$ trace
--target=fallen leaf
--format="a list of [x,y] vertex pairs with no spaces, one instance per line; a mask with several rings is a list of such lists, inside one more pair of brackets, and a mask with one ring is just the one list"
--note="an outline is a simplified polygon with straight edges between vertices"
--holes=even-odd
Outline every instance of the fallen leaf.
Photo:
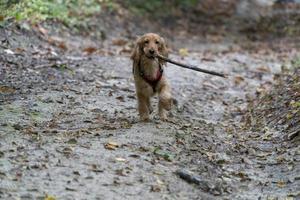
[[105,144],[104,147],[109,150],[114,150],[118,148],[120,146],[115,142],[109,142]]
[[244,77],[240,76],[236,76],[235,75],[234,80],[235,85],[238,85],[245,80]]
[[126,171],[123,169],[118,169],[114,171],[116,172],[115,173],[120,176],[126,176]]
[[117,161],[120,162],[125,162],[127,160],[124,158],[118,157],[114,159]]
[[56,46],[64,50],[67,50],[67,46],[62,38],[53,36],[49,37],[48,37],[47,41],[51,44]]
[[163,158],[167,161],[172,162],[174,159],[174,155],[173,155],[169,152],[158,149],[155,149],[154,152],[154,154]]
[[123,96],[119,96],[115,98],[122,102],[124,102],[125,101]]
[[15,91],[15,89],[8,86],[0,85],[0,94],[8,94],[16,92]]
[[45,37],[48,33],[48,31],[40,25],[37,25],[38,31],[44,35]]
[[59,42],[57,46],[60,48],[64,50],[67,50],[68,49],[65,43],[64,42],[60,42],[60,44]]
[[91,166],[91,171],[98,173],[101,173],[105,171],[98,166],[99,165],[93,164]]
[[5,49],[4,52],[8,54],[14,55],[15,54],[12,50],[8,49]]
[[113,41],[112,39],[112,44],[118,46],[125,46],[123,45],[127,44],[127,40],[123,39],[114,39]]
[[258,71],[263,72],[270,72],[270,71],[269,67],[266,66],[263,66],[256,68]]
[[152,185],[150,191],[153,192],[160,192],[161,191],[161,187],[158,185]]
[[43,199],[46,200],[56,200],[56,198],[55,197],[50,195],[45,195],[47,196]]
[[20,53],[25,52],[25,49],[21,48],[16,48],[15,51],[16,53]]
[[89,55],[97,51],[97,48],[93,47],[87,47],[83,49],[83,53],[84,52]]
[[283,181],[278,181],[277,184],[278,187],[282,188],[286,186],[286,183]]
[[70,144],[77,144],[77,140],[74,138],[72,138],[68,140],[67,143]]
[[179,54],[181,57],[185,57],[189,55],[188,49],[184,48],[180,48],[182,49],[179,49]]

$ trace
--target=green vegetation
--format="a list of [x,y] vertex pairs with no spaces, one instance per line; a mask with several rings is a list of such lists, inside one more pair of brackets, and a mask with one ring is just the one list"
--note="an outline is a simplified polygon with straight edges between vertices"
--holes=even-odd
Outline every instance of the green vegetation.
[[8,18],[15,18],[17,21],[29,19],[33,21],[37,21],[49,19],[57,19],[67,23],[71,23],[76,22],[85,18],[93,14],[99,13],[101,10],[101,5],[104,3],[109,2],[104,0],[21,0],[23,1],[15,0],[2,0],[0,4],[0,9],[3,19]]
[[145,1],[137,0],[125,0],[121,3],[134,13],[137,14],[141,15],[146,14],[150,14],[155,17],[160,16],[166,16],[170,14],[175,10],[179,8],[190,8],[196,5],[198,1],[199,0],[171,0],[167,1],[161,0],[149,0]]

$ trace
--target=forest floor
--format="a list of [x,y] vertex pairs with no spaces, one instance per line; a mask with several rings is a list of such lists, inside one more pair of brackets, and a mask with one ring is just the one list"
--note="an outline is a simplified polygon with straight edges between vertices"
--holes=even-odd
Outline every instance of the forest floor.
[[[108,27],[104,25],[102,30],[97,32],[102,38],[81,34],[74,34],[59,24],[48,22],[37,25],[32,25],[25,22],[18,25],[13,24],[0,28],[0,199],[43,199],[47,196],[59,199],[287,199],[296,199],[300,197],[300,155],[299,140],[286,139],[284,132],[265,127],[254,130],[244,123],[249,103],[258,96],[269,91],[283,67],[292,67],[292,60],[299,59],[299,47],[294,39],[280,38],[269,41],[254,41],[242,36],[234,40],[214,35],[203,36],[178,33],[166,38],[171,47],[170,58],[213,70],[230,74],[228,80],[183,69],[169,64],[165,71],[172,87],[172,92],[175,102],[171,112],[169,122],[162,122],[153,113],[151,122],[145,123],[139,122],[136,107],[136,100],[132,72],[132,64],[129,58],[131,48],[137,34],[149,31],[145,29],[127,30],[129,25]],[[152,103],[156,106],[157,98]]]

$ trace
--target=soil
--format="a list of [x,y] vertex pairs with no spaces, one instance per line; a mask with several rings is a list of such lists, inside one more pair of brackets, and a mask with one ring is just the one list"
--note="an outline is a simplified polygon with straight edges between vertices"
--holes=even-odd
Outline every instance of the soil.
[[[246,128],[241,120],[247,108],[248,103],[263,91],[267,91],[273,84],[275,75],[281,72],[282,66],[291,66],[290,61],[299,55],[299,47],[295,41],[285,38],[268,41],[251,41],[242,36],[234,40],[214,35],[209,36],[181,34],[167,38],[171,48],[170,58],[204,68],[230,74],[229,78],[225,79],[191,71],[169,64],[165,71],[172,86],[172,92],[175,100],[168,122],[162,122],[157,117],[157,111],[152,115],[149,123],[139,122],[137,113],[135,92],[129,55],[134,39],[143,29],[136,28],[129,31],[122,27],[115,30],[104,25],[103,32],[107,35],[100,40],[90,35],[74,34],[57,23],[48,22],[40,25],[32,25],[27,23],[13,24],[0,29],[1,44],[0,50],[0,199],[43,199],[47,196],[59,199],[300,199],[300,156],[299,141],[288,140],[282,132],[265,127],[254,131]],[[158,98],[154,98],[152,104],[156,106]],[[164,31],[162,35],[169,36]]]

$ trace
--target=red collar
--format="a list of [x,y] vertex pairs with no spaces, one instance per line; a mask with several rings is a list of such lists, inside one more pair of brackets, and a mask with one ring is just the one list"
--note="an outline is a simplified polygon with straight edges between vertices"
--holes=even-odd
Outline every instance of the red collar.
[[142,70],[140,65],[140,61],[138,64],[139,73],[140,75],[144,80],[145,81],[150,85],[151,85],[152,88],[154,92],[156,91],[156,87],[158,83],[161,79],[163,74],[163,69],[161,65],[159,63],[159,70],[158,70],[155,78],[153,80],[152,77],[146,76]]

